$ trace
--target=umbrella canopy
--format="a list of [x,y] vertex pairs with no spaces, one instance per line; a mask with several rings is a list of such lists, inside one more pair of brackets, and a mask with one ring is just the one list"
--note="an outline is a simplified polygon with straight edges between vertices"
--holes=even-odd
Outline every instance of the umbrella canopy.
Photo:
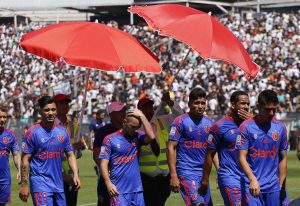
[[144,18],[153,29],[158,30],[160,35],[170,36],[189,45],[200,54],[201,57],[205,59],[213,59],[222,60],[235,65],[243,70],[249,76],[256,77],[260,67],[252,61],[249,55],[237,37],[224,26],[214,17],[198,10],[180,5],[172,4],[160,4],[162,5],[146,6],[137,6],[129,8],[130,12],[135,13]]
[[26,51],[35,55],[42,57],[51,61],[56,62],[62,59],[67,63],[71,65],[80,66],[88,68],[94,68],[107,71],[116,71],[121,68],[126,72],[147,72],[158,73],[162,70],[158,59],[153,53],[137,40],[129,34],[114,28],[99,23],[85,22],[68,22],[66,23],[54,24],[29,33],[22,36],[20,46]]

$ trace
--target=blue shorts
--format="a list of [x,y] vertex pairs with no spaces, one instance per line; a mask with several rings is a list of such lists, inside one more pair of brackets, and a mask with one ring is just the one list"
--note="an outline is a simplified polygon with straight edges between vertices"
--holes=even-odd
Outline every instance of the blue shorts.
[[244,193],[243,194],[242,201],[242,205],[247,206],[281,206],[280,197],[280,191],[274,191],[276,192],[264,193],[260,193],[258,197],[256,198],[249,193],[248,192]]
[[224,204],[227,206],[234,206],[241,205],[241,198],[242,200],[241,190],[239,186],[227,185],[228,186],[224,186],[220,187],[220,191],[224,201]]
[[144,201],[143,192],[134,192],[136,193],[131,193],[121,194],[117,196],[111,197],[110,198],[110,206],[143,206],[145,205]]
[[205,205],[209,205],[211,201],[210,186],[208,188],[207,194],[203,197],[198,194],[198,189],[200,185],[202,178],[202,176],[191,175],[187,175],[183,176],[179,176],[180,186],[180,192],[183,199],[186,205],[189,206],[198,203],[205,203]]
[[4,185],[0,185],[0,203],[9,203],[11,202],[11,198],[10,191],[11,185],[9,184],[2,184]]
[[59,193],[43,192],[34,192],[31,194],[32,196],[34,206],[66,206],[66,202],[65,193],[63,192]]

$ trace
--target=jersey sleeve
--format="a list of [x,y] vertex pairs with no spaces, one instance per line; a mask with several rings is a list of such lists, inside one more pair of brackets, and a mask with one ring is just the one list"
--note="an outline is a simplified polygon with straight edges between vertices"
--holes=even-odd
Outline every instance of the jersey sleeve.
[[67,152],[73,151],[74,150],[72,146],[72,142],[71,141],[69,132],[66,130],[65,145],[64,151]]
[[207,148],[213,150],[217,150],[218,147],[220,142],[219,130],[219,126],[218,124],[214,124],[211,128],[209,134],[207,142]]
[[103,141],[100,152],[99,157],[99,159],[105,159],[109,160],[111,155],[111,140],[110,136],[106,136]]
[[287,150],[288,148],[288,141],[287,132],[285,124],[282,124],[282,130],[280,134],[280,142],[279,151]]
[[20,150],[17,137],[15,133],[11,133],[12,135],[13,140],[12,143],[11,151],[14,152],[19,151]]
[[139,146],[146,145],[148,144],[146,143],[145,142],[146,135],[143,133],[138,132],[138,144]]
[[247,128],[248,127],[244,124],[241,124],[238,130],[239,130],[240,134],[241,135],[237,135],[235,147],[238,150],[248,150],[249,146],[249,142],[250,138]]
[[170,128],[169,137],[168,139],[172,141],[176,141],[178,142],[181,136],[181,134],[183,130],[182,118],[181,117],[177,117],[173,122]]
[[22,153],[27,154],[31,154],[33,153],[35,148],[34,145],[34,134],[33,130],[31,130],[29,129],[26,133],[22,139]]

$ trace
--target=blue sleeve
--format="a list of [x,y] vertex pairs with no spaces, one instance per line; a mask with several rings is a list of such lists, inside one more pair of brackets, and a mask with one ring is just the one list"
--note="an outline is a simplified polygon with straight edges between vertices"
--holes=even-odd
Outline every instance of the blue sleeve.
[[142,133],[138,133],[138,144],[139,146],[146,145],[148,144],[146,143],[145,142],[146,135]]
[[67,130],[64,131],[66,131],[65,134],[66,132],[65,142],[65,146],[64,150],[65,152],[69,152],[74,150],[72,146],[72,143],[70,139],[70,136]]
[[20,150],[17,137],[15,133],[11,133],[12,137],[13,138],[11,151],[13,152],[18,151]]
[[238,150],[248,150],[249,148],[249,138],[250,140],[249,134],[247,128],[245,124],[241,124],[239,128],[240,135],[238,135],[236,139],[236,143],[235,148]]
[[34,131],[30,130],[28,130],[25,135],[23,139],[22,137],[23,142],[22,143],[22,149],[24,154],[31,154],[33,153],[35,149],[34,144]]
[[170,129],[169,136],[169,140],[176,141],[178,142],[181,136],[181,134],[183,130],[182,118],[180,117],[179,117],[175,119],[172,124]]
[[109,160],[111,155],[111,140],[110,136],[106,136],[103,141],[101,148],[100,154],[99,155],[99,159],[105,159]]
[[91,132],[93,129],[93,122],[95,121],[92,121],[89,126],[89,131]]
[[279,151],[283,151],[288,149],[288,140],[286,127],[283,123],[282,128],[280,135],[280,142]]
[[218,124],[214,124],[210,130],[210,131],[207,142],[207,148],[214,150],[217,150],[218,147],[220,142],[220,138],[218,133],[219,129],[219,125]]

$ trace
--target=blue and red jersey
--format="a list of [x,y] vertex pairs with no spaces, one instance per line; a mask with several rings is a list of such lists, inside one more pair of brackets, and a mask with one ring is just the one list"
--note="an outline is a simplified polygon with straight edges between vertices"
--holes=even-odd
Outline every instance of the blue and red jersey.
[[[237,138],[236,145],[237,150],[248,150],[247,160],[251,169],[253,173],[256,177],[260,185],[261,192],[266,193],[278,191],[280,190],[279,181],[279,153],[287,149],[288,147],[286,127],[283,123],[275,119],[271,120],[270,128],[264,128],[258,121],[256,117],[255,117],[246,121],[240,125],[239,130],[241,132],[241,136]],[[246,186],[249,186],[249,180],[245,177]]]
[[105,137],[102,145],[101,150],[99,157],[101,159],[105,159],[109,160],[110,176],[111,181],[116,187],[119,193],[119,194],[123,194],[143,191],[139,168],[138,157],[139,152],[141,146],[145,144],[144,140],[146,135],[140,133],[136,133],[135,138],[129,139],[124,136],[121,131],[119,131]]
[[11,184],[11,179],[9,163],[9,156],[10,152],[20,151],[19,150],[18,140],[15,133],[5,128],[4,129],[0,135],[0,184]]
[[206,154],[207,145],[207,141],[210,130],[212,123],[211,119],[205,116],[198,122],[191,119],[188,112],[177,117],[172,123],[169,135],[169,141],[174,141],[178,142],[176,149],[176,160],[177,158],[176,167],[177,173],[180,175],[186,175],[198,173],[201,175]]
[[226,116],[215,123],[210,130],[210,134],[208,138],[208,149],[217,151],[218,155],[220,168],[219,167],[218,174],[219,182],[220,186],[234,185],[239,186],[240,184],[241,173],[238,161],[238,151],[235,149],[236,139],[240,134],[238,130],[238,125],[231,116]]
[[64,156],[64,152],[68,152],[73,151],[72,145],[69,134],[65,128],[61,126],[54,125],[51,130],[46,130],[41,124],[37,124],[28,129],[23,139],[26,141],[22,143],[23,153],[26,154],[31,154],[32,156],[30,160],[30,186],[31,192],[64,192],[64,189],[62,175],[62,161]]

